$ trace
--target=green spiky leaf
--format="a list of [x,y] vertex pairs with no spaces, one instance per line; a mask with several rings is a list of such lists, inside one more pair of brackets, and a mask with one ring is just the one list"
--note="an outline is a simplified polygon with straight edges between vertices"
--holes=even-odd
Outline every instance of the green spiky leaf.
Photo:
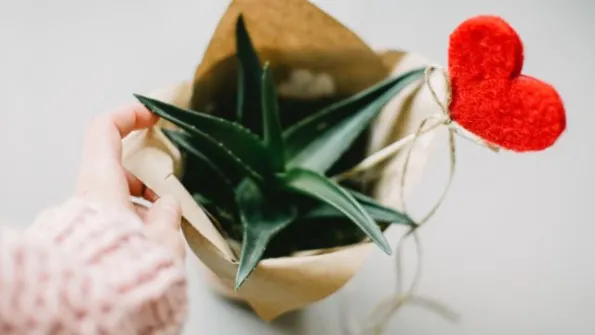
[[199,192],[194,192],[192,195],[196,203],[200,205],[207,214],[215,219],[214,225],[224,233],[227,235],[239,240],[242,235],[241,229],[233,223],[239,221],[236,209],[235,208],[231,209],[227,207],[222,207],[220,203],[213,201]]
[[391,255],[391,249],[384,235],[374,220],[357,201],[352,195],[340,186],[329,179],[319,174],[312,171],[297,168],[286,172],[288,173],[280,177],[281,181],[288,190],[316,199],[337,209],[356,224],[363,231],[387,254]]
[[135,95],[140,102],[147,107],[150,111],[171,122],[195,136],[202,137],[206,136],[218,145],[220,149],[228,152],[228,156],[234,157],[243,166],[250,170],[250,175],[260,180],[272,176],[273,172],[272,165],[272,157],[262,143],[251,133],[240,125],[214,116],[189,110],[182,109],[172,105],[153,99],[139,95]]
[[348,190],[361,205],[373,211],[379,216],[383,216],[387,218],[385,222],[389,222],[399,224],[403,224],[413,226],[418,226],[411,217],[394,209],[381,204],[373,198],[361,193],[354,190]]
[[370,124],[380,111],[383,106],[387,103],[397,94],[414,81],[422,77],[424,72],[424,68],[410,71],[398,77],[386,80],[352,97],[334,104],[299,123],[287,130],[284,135],[286,141],[288,168],[298,167],[324,173],[337,161]]
[[[415,226],[415,224],[410,217],[393,209],[382,205],[372,198],[358,192],[352,190],[348,190],[373,219],[378,222],[386,222],[396,224],[402,224],[410,226]],[[344,217],[344,214],[334,207],[324,203],[317,206],[305,214],[304,218],[308,219],[325,218],[337,218]]]
[[201,195],[213,202],[220,204],[230,204],[234,203],[234,188],[233,183],[228,176],[232,175],[236,172],[222,164],[217,164],[200,151],[202,147],[195,145],[196,141],[189,134],[179,131],[163,129],[164,134],[182,151],[191,156],[191,171],[186,171],[184,180],[186,184],[195,185],[199,187]]
[[241,63],[238,66],[237,88],[236,103],[236,122],[242,123],[244,113],[244,109],[245,97],[246,93],[244,92],[245,88],[243,87],[247,86],[245,82],[243,71]]
[[183,125],[181,128],[189,129],[193,139],[194,145],[200,147],[205,156],[208,156],[213,162],[217,162],[217,165],[225,166],[229,169],[241,174],[249,175],[258,180],[263,180],[263,177],[260,175],[220,143],[204,133],[195,129],[181,121],[175,118],[168,116],[168,120],[173,123],[179,125]]
[[262,131],[261,104],[260,88],[262,72],[261,62],[251,40],[244,21],[243,15],[240,15],[236,22],[236,52],[239,62],[239,70],[238,78],[239,82],[238,109],[237,113],[239,122],[260,137]]
[[269,64],[267,63],[264,68],[261,84],[263,131],[263,141],[271,153],[273,160],[275,171],[280,172],[284,170],[285,166],[285,161],[284,140],[282,136],[282,131],[279,116],[277,97],[273,80],[270,71]]
[[241,285],[257,266],[263,256],[267,246],[272,238],[296,219],[297,213],[296,208],[292,206],[287,202],[281,201],[275,196],[266,196],[261,190],[256,183],[249,179],[245,179],[238,187],[237,192],[237,202],[242,223],[244,227],[244,233],[243,242],[239,266],[235,282],[235,289],[238,290]]

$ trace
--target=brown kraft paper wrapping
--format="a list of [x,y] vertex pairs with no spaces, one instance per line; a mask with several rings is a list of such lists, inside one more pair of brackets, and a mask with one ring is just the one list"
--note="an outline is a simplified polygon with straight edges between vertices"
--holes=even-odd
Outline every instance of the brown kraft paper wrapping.
[[[145,95],[185,108],[209,103],[225,77],[235,77],[235,72],[227,72],[236,65],[228,59],[235,53],[233,29],[237,15],[240,11],[244,14],[249,31],[262,58],[281,65],[280,69],[305,68],[315,73],[325,73],[330,75],[335,83],[335,92],[354,93],[390,75],[398,75],[410,69],[426,66],[430,63],[419,55],[397,51],[375,53],[346,28],[308,2],[301,0],[237,0],[232,2],[219,24],[193,79],[172,87]],[[213,288],[227,297],[244,301],[264,320],[269,321],[284,313],[304,307],[334,293],[349,281],[360,267],[374,245],[368,242],[341,248],[302,252],[287,257],[263,260],[239,290],[235,293],[233,286],[238,264],[237,256],[209,218],[177,178],[182,168],[182,155],[160,130],[161,123],[152,129],[135,132],[124,139],[123,159],[125,167],[159,195],[172,194],[182,203],[182,231],[191,250],[214,276]],[[369,154],[391,143],[414,132],[423,118],[441,112],[426,86],[420,80],[418,84],[411,85],[388,103],[372,126]],[[400,201],[399,182],[406,150],[403,150],[381,166],[380,177],[372,195],[382,203],[397,208]],[[437,134],[433,131],[421,137],[415,144],[406,178],[405,197],[420,178]],[[284,38],[280,41],[279,32],[294,24],[301,27]],[[445,95],[444,82],[431,80],[442,99]],[[287,56],[301,49],[311,51],[305,58]],[[301,23],[299,17],[306,17],[310,24]],[[331,62],[331,57],[336,57],[336,62]]]

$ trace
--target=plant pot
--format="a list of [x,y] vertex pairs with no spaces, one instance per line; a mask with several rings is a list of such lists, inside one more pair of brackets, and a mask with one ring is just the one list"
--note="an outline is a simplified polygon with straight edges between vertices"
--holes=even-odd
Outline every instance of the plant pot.
[[[228,298],[246,302],[264,320],[271,320],[284,313],[301,308],[331,295],[348,282],[360,267],[374,245],[370,243],[362,243],[334,249],[305,251],[286,257],[263,260],[238,292],[234,291],[233,286],[238,264],[237,255],[218,231],[215,226],[177,178],[183,164],[181,154],[160,130],[164,124],[160,124],[151,129],[133,133],[124,140],[124,166],[158,194],[171,193],[181,201],[183,216],[182,231],[192,251],[213,274],[209,279],[214,290]],[[414,132],[422,119],[440,111],[427,88],[420,84],[408,88],[392,99],[383,109],[371,128],[368,152],[372,153],[393,142]],[[399,209],[400,197],[399,182],[406,150],[403,150],[381,166],[380,177],[374,188],[372,195],[382,204]],[[433,132],[425,135],[417,141],[413,150],[407,175],[405,197],[420,178],[437,134]],[[414,68],[427,65],[427,60],[416,54],[393,51],[378,53],[392,68],[391,74],[397,75]],[[190,82],[183,82],[178,85],[149,95],[154,98],[185,108],[189,106],[192,86]],[[442,96],[446,93],[443,86],[438,80],[434,85]]]
[[[335,94],[339,96],[352,95],[390,76],[399,75],[409,70],[429,65],[428,60],[417,54],[398,51],[375,52],[354,34],[334,19],[305,0],[234,0],[220,21],[206,52],[192,79],[147,95],[182,108],[203,108],[213,101],[220,101],[236,78],[234,21],[242,13],[256,49],[263,58],[270,62],[280,95],[296,93],[282,85],[291,84],[291,77],[297,70],[332,81],[329,89],[301,91],[297,94]],[[237,293],[233,288],[238,265],[238,254],[179,180],[184,164],[182,156],[160,129],[171,126],[166,122],[161,122],[151,129],[133,133],[124,140],[124,166],[159,195],[170,193],[181,201],[183,214],[182,231],[193,252],[212,275],[209,280],[213,289],[228,298],[245,302],[264,320],[271,320],[284,313],[301,308],[331,295],[343,286],[359,269],[374,245],[366,242],[330,249],[301,251],[284,257],[263,259]],[[372,153],[401,138],[415,132],[421,121],[428,116],[441,112],[426,86],[421,81],[416,85],[412,85],[393,98],[383,109],[371,127],[366,152]],[[406,177],[406,188],[403,193],[399,189],[406,149],[377,167],[378,177],[373,184],[370,195],[383,204],[399,210],[401,193],[406,196],[420,178],[437,132],[432,132],[422,136],[415,144]],[[440,96],[446,95],[443,81],[437,79],[434,85]]]

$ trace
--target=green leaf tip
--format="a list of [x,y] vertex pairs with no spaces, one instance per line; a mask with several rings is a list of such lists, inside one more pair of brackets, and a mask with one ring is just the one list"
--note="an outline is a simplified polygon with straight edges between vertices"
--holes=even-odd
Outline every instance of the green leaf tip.
[[346,99],[340,101],[302,120],[285,131],[284,136],[286,143],[288,164],[289,168],[298,167],[324,173],[347,151],[356,140],[369,126],[387,103],[396,95],[409,85],[423,76],[425,68],[421,68],[409,71],[397,77],[389,78]]
[[392,255],[392,249],[383,233],[373,219],[351,194],[339,185],[328,178],[316,172],[304,169],[296,168],[289,171],[281,177],[281,181],[288,190],[317,200],[332,206],[341,212],[360,228],[367,235],[388,255]]
[[[375,221],[388,223],[406,225],[412,227],[417,227],[416,223],[408,216],[393,209],[385,206],[381,204],[374,199],[356,191],[345,188],[353,196]],[[339,218],[344,216],[341,212],[334,207],[324,203],[312,209],[303,216],[305,219],[328,218]]]
[[257,266],[262,258],[269,242],[275,236],[295,220],[297,216],[297,211],[295,207],[283,201],[279,201],[276,194],[272,194],[264,193],[254,181],[247,178],[238,185],[236,193],[236,199],[242,223],[244,227],[244,233],[240,260],[235,280],[235,288],[237,291],[240,287]]
[[262,71],[260,59],[251,39],[245,24],[245,19],[241,13],[237,19],[235,28],[236,46],[236,56],[239,62],[238,75],[238,96],[237,115],[238,121],[260,137],[262,130],[262,124],[260,111],[262,103],[260,93],[261,79]]
[[134,93],[133,96],[146,107],[152,112],[155,113],[152,109],[148,107],[151,103],[151,101],[152,99],[136,93]]
[[254,178],[261,180],[272,178],[274,171],[270,154],[261,141],[251,132],[240,124],[212,115],[185,109],[157,100],[138,95],[138,98],[148,109],[191,134],[195,138],[209,143],[202,143],[211,147],[216,146],[211,152],[217,151],[217,154],[227,156],[234,161],[233,163],[238,164]]

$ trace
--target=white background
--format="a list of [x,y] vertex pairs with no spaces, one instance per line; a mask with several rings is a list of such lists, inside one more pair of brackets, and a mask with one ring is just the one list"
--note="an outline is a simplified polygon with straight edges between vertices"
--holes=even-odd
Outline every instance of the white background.
[[[422,233],[425,250],[424,273],[420,293],[444,301],[463,316],[456,326],[418,307],[406,307],[392,321],[388,334],[523,334],[595,334],[595,241],[593,155],[595,29],[595,2],[591,0],[452,0],[448,1],[362,0],[320,0],[315,2],[354,30],[374,47],[391,47],[417,51],[445,65],[448,34],[459,22],[475,14],[500,14],[517,29],[525,43],[525,71],[555,85],[567,104],[568,130],[551,150],[530,154],[493,153],[459,140],[457,176],[446,203]],[[134,1],[20,0],[0,2],[0,105],[1,125],[0,212],[3,220],[25,227],[40,208],[63,201],[71,193],[79,160],[84,127],[92,116],[132,99],[132,92],[144,93],[191,77],[227,1],[205,0]],[[299,313],[288,315],[267,326],[248,311],[219,299],[210,293],[190,263],[192,305],[185,334],[340,334],[339,307],[349,301],[357,321],[377,300],[390,293],[394,284],[392,261],[377,252],[343,291]],[[427,170],[426,179],[413,200],[412,209],[422,213],[425,202],[437,193],[435,183],[443,182],[446,174],[445,155],[438,153]]]

